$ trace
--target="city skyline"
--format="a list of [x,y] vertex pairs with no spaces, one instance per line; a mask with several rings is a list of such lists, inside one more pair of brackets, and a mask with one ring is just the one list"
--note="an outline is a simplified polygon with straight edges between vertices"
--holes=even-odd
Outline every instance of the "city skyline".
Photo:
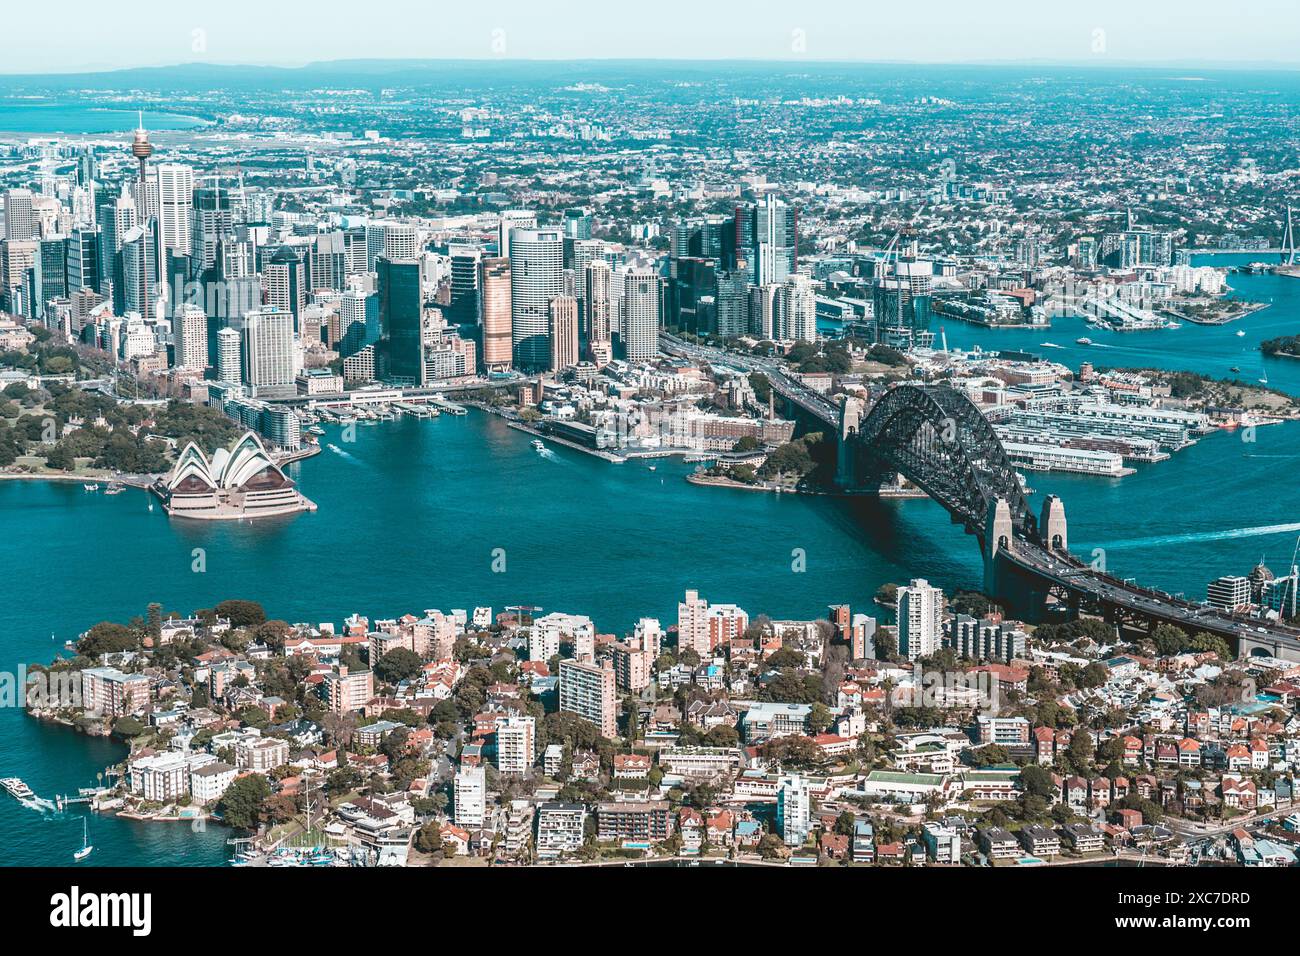
[[[1299,72],[946,67],[831,57],[1060,56],[1116,67],[1132,56],[1244,55],[1242,20],[1202,3],[1046,12],[1008,2],[997,19],[943,0],[920,10],[788,8],[760,0],[739,11],[598,8],[429,11],[393,2],[302,25],[236,0],[194,35],[203,64],[0,82],[0,567],[12,676],[0,664],[0,866],[236,866],[252,882],[274,867],[345,867],[373,888],[378,867],[446,867],[503,886],[512,867],[647,866],[894,868],[885,880],[930,880],[925,868],[966,867],[990,881],[1030,866],[1054,893],[1083,865],[1102,889],[1070,898],[1075,920],[1107,921],[1131,874],[1146,866],[1263,868],[1300,866],[1300,539],[1294,466],[1300,455]],[[203,65],[271,51],[277,58],[458,53],[490,18],[494,59],[322,61],[304,70]],[[103,55],[145,62],[187,15],[143,1],[144,24]],[[47,68],[72,69],[98,13],[77,19]],[[1259,58],[1295,39],[1278,3],[1277,26],[1251,21]],[[154,908],[194,928],[194,891],[177,907],[170,879]],[[711,55],[712,60],[539,60],[545,55]],[[978,892],[942,904],[953,915],[989,908]]]

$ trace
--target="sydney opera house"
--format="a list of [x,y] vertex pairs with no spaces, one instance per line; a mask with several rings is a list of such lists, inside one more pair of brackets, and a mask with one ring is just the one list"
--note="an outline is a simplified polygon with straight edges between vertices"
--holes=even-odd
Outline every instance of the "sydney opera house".
[[290,514],[316,509],[315,504],[301,494],[294,483],[271,458],[255,433],[247,432],[228,449],[220,447],[209,460],[195,443],[191,442],[184,447],[170,473],[155,484],[154,488],[169,516],[215,520],[232,520]]

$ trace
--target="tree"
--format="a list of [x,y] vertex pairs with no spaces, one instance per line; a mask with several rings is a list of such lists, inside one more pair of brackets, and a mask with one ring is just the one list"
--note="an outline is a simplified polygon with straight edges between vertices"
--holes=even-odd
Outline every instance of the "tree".
[[270,785],[266,778],[258,774],[248,774],[233,781],[219,800],[217,808],[222,817],[227,824],[237,829],[252,830],[256,829],[262,817],[263,807],[271,792]]
[[385,682],[394,684],[414,678],[421,672],[422,662],[419,656],[409,649],[400,647],[392,650],[382,656],[374,665],[375,675]]
[[435,821],[429,821],[422,826],[417,833],[415,841],[415,846],[418,851],[425,854],[432,854],[441,852],[443,848],[443,842],[440,825]]
[[1151,636],[1159,656],[1170,656],[1181,653],[1187,644],[1188,639],[1186,633],[1174,625],[1163,623],[1154,628]]
[[733,445],[732,451],[739,453],[751,452],[756,450],[761,447],[760,443],[754,436],[746,435],[738,439]]
[[1213,652],[1220,660],[1229,661],[1233,658],[1230,647],[1224,638],[1207,632],[1199,632],[1191,640],[1187,650],[1197,653]]
[[130,738],[138,736],[145,732],[145,726],[141,721],[134,717],[129,715],[125,715],[117,719],[113,725],[112,731],[116,735],[125,738]]
[[1051,774],[1039,764],[1028,764],[1021,769],[1020,780],[1021,786],[1025,793],[1038,797],[1046,799],[1050,798],[1055,790]]
[[1069,757],[1073,767],[1082,774],[1091,764],[1095,753],[1095,745],[1091,735],[1086,729],[1079,729],[1072,738],[1068,750]]
[[766,664],[770,669],[780,670],[788,668],[802,668],[805,664],[805,655],[795,648],[783,646],[766,658]]
[[827,730],[833,722],[834,716],[828,707],[820,701],[813,705],[807,720],[808,729],[813,734],[820,734]]
[[105,621],[92,626],[78,642],[77,649],[79,654],[89,657],[96,657],[103,654],[116,653],[137,649],[140,643],[138,634],[125,626],[112,622]]
[[259,625],[266,621],[266,614],[261,604],[254,601],[231,599],[219,603],[213,610],[217,617],[228,619],[232,627],[251,627]]

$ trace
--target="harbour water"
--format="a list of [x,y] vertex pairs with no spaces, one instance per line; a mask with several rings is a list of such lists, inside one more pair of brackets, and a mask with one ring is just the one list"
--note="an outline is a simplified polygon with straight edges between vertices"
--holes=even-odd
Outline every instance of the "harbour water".
[[[11,132],[41,134],[82,134],[115,133],[134,129],[138,121],[137,113],[130,109],[120,109],[25,98],[0,97],[0,132]],[[207,121],[195,116],[146,110],[148,126],[154,130],[185,130],[205,125]]]
[[[698,487],[681,480],[692,467],[675,460],[615,465],[559,446],[539,455],[528,436],[481,412],[465,416],[357,426],[353,443],[328,427],[323,454],[291,467],[318,512],[270,522],[208,524],[171,521],[135,490],[116,496],[88,493],[77,483],[0,481],[0,605],[5,608],[0,670],[50,658],[66,640],[100,619],[128,620],[154,601],[184,613],[234,596],[261,600],[270,615],[292,621],[337,621],[353,611],[375,618],[426,609],[521,604],[591,615],[602,631],[623,631],[643,614],[671,621],[684,588],[779,618],[821,616],[829,603],[849,602],[866,611],[879,584],[923,575],[946,588],[979,586],[978,546],[933,502],[804,497]],[[1289,562],[1300,524],[1300,421],[1257,429],[1253,444],[1232,433],[1215,433],[1173,458],[1118,480],[1035,473],[1029,479],[1038,493],[1059,493],[1067,503],[1072,549],[1086,557],[1101,547],[1111,571],[1200,599],[1207,581],[1222,573],[1245,573],[1263,554],[1276,571]],[[1227,375],[1230,364],[1248,371],[1259,339],[1300,331],[1300,280],[1263,276],[1232,276],[1243,295],[1276,301],[1274,307],[1228,326],[1116,335],[1116,365],[1157,365]],[[12,708],[0,711],[0,776],[22,776],[41,797],[76,791],[123,752],[121,745],[38,723]],[[95,852],[83,865],[131,864],[208,865],[225,861],[227,831],[216,826],[195,834],[187,823],[144,823],[97,817],[90,825]],[[0,793],[1,863],[68,864],[82,834],[77,813],[45,818]],[[1070,344],[1058,357],[1072,366],[1105,350],[1073,346],[1077,333],[1062,322],[1049,332],[993,331],[947,324],[949,346],[1032,349],[1036,339]],[[1273,386],[1300,395],[1300,360],[1267,360]]]

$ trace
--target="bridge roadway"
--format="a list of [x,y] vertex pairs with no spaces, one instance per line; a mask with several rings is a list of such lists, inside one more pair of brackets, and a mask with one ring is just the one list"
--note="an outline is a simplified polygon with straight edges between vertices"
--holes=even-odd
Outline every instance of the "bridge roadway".
[[[998,558],[1019,573],[1065,598],[1071,606],[1127,623],[1170,623],[1192,633],[1203,631],[1225,638],[1244,656],[1252,652],[1263,652],[1300,663],[1300,628],[1236,616],[1210,606],[1196,603],[1112,577],[1066,553],[1054,551],[1018,532],[1009,546],[999,550]],[[777,393],[827,425],[838,437],[840,409],[837,404],[794,379],[779,360],[739,355],[704,346],[692,345],[663,332],[661,341],[664,351],[765,374]]]
[[1018,570],[1062,593],[1071,606],[1129,623],[1136,621],[1173,624],[1190,633],[1207,632],[1228,639],[1244,655],[1255,649],[1264,650],[1279,657],[1300,661],[1300,629],[1231,614],[1218,608],[1189,601],[1171,594],[1112,577],[1073,556],[1050,550],[1039,544],[1017,536],[1010,547],[999,550],[999,558]]

